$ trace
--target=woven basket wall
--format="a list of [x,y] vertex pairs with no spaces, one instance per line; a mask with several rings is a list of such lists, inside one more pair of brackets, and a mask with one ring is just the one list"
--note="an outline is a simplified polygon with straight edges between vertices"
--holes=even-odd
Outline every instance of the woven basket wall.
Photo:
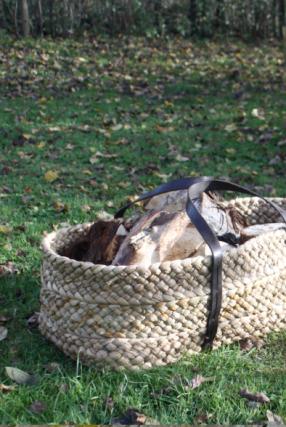
[[[82,224],[49,234],[43,241],[44,258],[42,270],[41,308],[39,324],[42,333],[69,356],[80,359],[84,364],[101,363],[117,368],[146,368],[175,362],[186,352],[200,352],[207,323],[211,270],[211,257],[199,257],[154,264],[147,268],[136,266],[106,266],[72,260],[58,254],[72,242],[79,241],[88,231],[91,224]],[[249,337],[261,337],[272,331],[276,331],[286,328],[286,230],[282,229],[250,240],[238,248],[225,253],[223,261],[223,301],[218,332],[214,343],[216,347]],[[231,201],[225,204],[234,206],[247,216],[249,224],[255,224],[281,221],[278,214],[261,200],[254,198],[244,198]],[[271,199],[286,209],[286,199]]]

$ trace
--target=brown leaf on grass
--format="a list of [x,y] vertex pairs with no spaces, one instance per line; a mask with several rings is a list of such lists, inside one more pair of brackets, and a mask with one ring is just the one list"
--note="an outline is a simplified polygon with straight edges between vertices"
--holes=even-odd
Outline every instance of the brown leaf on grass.
[[12,262],[11,263],[10,261],[5,264],[0,264],[0,277],[2,277],[13,274],[15,274],[19,271],[17,269]]
[[202,412],[200,413],[195,417],[194,422],[195,426],[197,424],[206,424],[209,420],[211,418],[211,414],[206,413]]
[[4,393],[8,393],[13,391],[17,388],[14,386],[9,386],[4,384],[0,384],[0,392]]
[[261,392],[253,393],[246,389],[241,389],[239,393],[241,397],[242,397],[250,401],[252,401],[262,403],[269,403],[270,401],[270,400],[265,394]]
[[105,402],[104,403],[106,408],[111,411],[112,409],[113,411],[114,406],[114,402],[112,398],[113,397],[108,396],[105,400]]
[[37,400],[33,402],[29,408],[30,411],[36,414],[40,414],[44,412],[47,408],[47,406],[45,402],[38,400]]
[[66,383],[62,383],[59,387],[59,392],[64,393],[66,393],[69,389],[69,385]]
[[183,156],[181,154],[177,154],[175,158],[176,160],[180,162],[184,162],[189,160],[189,157]]
[[1,225],[0,223],[0,234],[10,234],[12,232],[12,228],[8,226],[4,225]]
[[25,385],[34,385],[37,383],[37,379],[35,375],[28,374],[28,373],[17,368],[11,367],[5,367],[5,370],[8,377],[18,384]]
[[90,206],[86,204],[81,206],[81,210],[82,212],[87,213],[91,211],[91,206]]
[[34,313],[28,318],[27,323],[29,328],[34,328],[38,326],[39,320],[39,312],[36,312]]
[[123,415],[119,417],[112,420],[111,423],[113,424],[132,425],[142,425],[146,423],[146,416],[138,411],[138,410],[133,408],[129,408]]
[[210,381],[212,381],[216,378],[214,377],[203,377],[203,376],[199,374],[192,378],[192,379],[185,387],[186,390],[192,389],[196,389],[197,388],[202,384],[205,382]]
[[268,427],[273,425],[274,426],[281,425],[285,425],[283,420],[280,416],[273,413],[272,411],[268,410],[266,412],[266,416],[268,421],[267,426]]
[[175,130],[174,127],[165,127],[158,125],[156,127],[157,132],[161,133],[165,133],[172,132]]
[[58,371],[60,368],[60,364],[56,362],[51,362],[45,365],[44,366],[45,370],[49,373],[52,373]]
[[95,151],[97,152],[92,156],[91,156],[89,160],[91,164],[94,164],[98,162],[100,158],[105,158],[109,159],[116,158],[119,156],[116,154],[103,153],[99,151]]
[[51,170],[50,170],[45,173],[44,178],[46,182],[51,183],[58,179],[59,175],[57,171]]
[[5,315],[0,315],[0,324],[3,324],[9,321],[10,319],[11,321],[11,318]]
[[249,351],[254,348],[260,349],[261,348],[262,348],[265,343],[262,339],[252,339],[249,338],[239,341],[239,344],[240,350],[245,351]]
[[2,341],[7,338],[8,332],[7,328],[6,328],[2,326],[0,326],[0,341]]
[[55,201],[53,204],[54,210],[59,213],[64,212],[68,212],[69,208],[67,204],[59,201]]

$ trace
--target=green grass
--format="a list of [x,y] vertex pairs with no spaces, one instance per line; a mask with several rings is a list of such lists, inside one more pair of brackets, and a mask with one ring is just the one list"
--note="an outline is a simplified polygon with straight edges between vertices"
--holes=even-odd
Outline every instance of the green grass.
[[[267,409],[286,418],[285,335],[281,334],[269,339],[265,348],[242,353],[237,346],[223,348],[211,353],[196,355],[172,366],[139,373],[115,372],[84,367],[68,359],[34,329],[28,329],[27,318],[39,308],[40,271],[41,255],[39,247],[43,233],[66,222],[73,224],[92,221],[101,209],[112,213],[127,199],[168,179],[189,175],[210,175],[229,178],[271,196],[285,196],[285,86],[282,51],[275,45],[249,46],[237,43],[194,43],[184,40],[153,40],[126,38],[117,40],[15,41],[7,39],[1,49],[0,80],[0,225],[9,227],[8,233],[0,233],[0,265],[12,261],[20,273],[1,278],[0,299],[0,315],[9,315],[7,339],[0,342],[0,383],[11,384],[5,373],[4,366],[13,366],[38,374],[39,384],[33,387],[18,386],[14,392],[0,395],[0,422],[4,424],[47,423],[109,423],[132,406],[161,423],[193,423],[198,422],[239,424],[265,421]],[[270,404],[252,407],[238,395],[242,388],[266,393],[271,400]],[[215,378],[193,390],[185,390],[184,385],[197,374]],[[33,413],[28,409],[35,400],[45,401],[47,408],[40,414]],[[61,369],[50,374],[44,367],[51,362],[58,362]],[[58,172],[58,179],[52,182],[45,181],[45,173],[52,170]],[[99,152],[98,161],[92,164],[89,159]],[[108,397],[112,398],[114,405],[105,405]],[[180,161],[182,156],[189,160]]]

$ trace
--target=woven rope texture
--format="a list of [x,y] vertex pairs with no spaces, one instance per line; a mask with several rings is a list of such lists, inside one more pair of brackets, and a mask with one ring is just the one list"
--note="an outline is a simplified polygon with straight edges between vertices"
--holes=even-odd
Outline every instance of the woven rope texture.
[[[206,328],[210,293],[211,257],[199,257],[154,264],[147,268],[136,266],[108,266],[76,261],[59,255],[64,248],[78,241],[87,234],[91,224],[82,224],[49,234],[43,241],[44,258],[42,268],[41,308],[39,323],[41,332],[69,356],[80,359],[85,364],[100,363],[116,368],[142,369],[176,362],[184,353],[200,352]],[[239,247],[226,252],[223,259],[223,301],[218,332],[214,343],[215,347],[250,337],[261,337],[272,331],[278,331],[286,327],[286,229],[281,229],[252,239]],[[247,217],[249,224],[257,224],[281,221],[278,214],[261,200],[254,198],[243,198],[230,201],[226,205],[235,207]],[[271,199],[286,209],[286,199]]]

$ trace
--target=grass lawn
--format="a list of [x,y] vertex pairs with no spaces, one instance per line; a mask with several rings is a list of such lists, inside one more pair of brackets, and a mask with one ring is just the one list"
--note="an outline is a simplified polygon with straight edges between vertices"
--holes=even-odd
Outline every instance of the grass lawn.
[[[169,179],[189,175],[210,175],[226,177],[257,190],[267,196],[285,196],[286,124],[285,71],[282,51],[278,45],[246,45],[232,41],[196,43],[181,39],[155,40],[128,38],[60,41],[38,40],[14,41],[5,37],[0,53],[0,264],[16,268],[19,273],[0,278],[0,315],[10,318],[4,325],[8,330],[8,337],[0,342],[0,383],[13,384],[5,373],[4,366],[12,366],[37,375],[39,382],[33,386],[18,385],[11,393],[0,392],[0,424],[76,423],[80,424],[97,423],[108,424],[132,407],[161,424],[206,423],[212,424],[227,423],[234,424],[257,423],[267,419],[267,410],[286,418],[286,335],[279,334],[268,339],[265,347],[242,352],[237,345],[187,358],[173,366],[136,373],[110,371],[84,367],[70,360],[43,338],[35,328],[28,327],[27,320],[39,307],[41,253],[39,247],[43,233],[66,223],[91,222],[101,209],[113,213],[128,198]],[[238,394],[244,387],[254,392],[265,392],[271,402],[266,404],[251,404]],[[184,385],[198,374],[213,379],[192,390]],[[52,370],[50,363],[57,363],[58,369]]]

